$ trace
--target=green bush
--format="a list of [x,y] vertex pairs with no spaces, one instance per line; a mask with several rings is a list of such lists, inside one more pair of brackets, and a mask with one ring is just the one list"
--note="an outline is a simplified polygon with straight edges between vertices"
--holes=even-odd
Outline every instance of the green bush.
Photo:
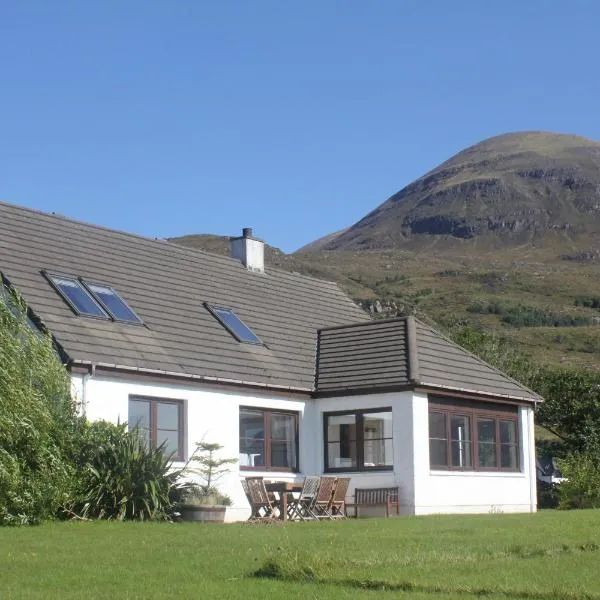
[[543,481],[537,480],[537,504],[539,509],[554,509],[558,508],[560,500],[560,484],[556,483],[550,483]]
[[572,454],[560,462],[561,469],[566,479],[559,486],[560,501],[559,508],[565,509],[588,508],[600,508],[600,458],[596,453],[576,453]]
[[129,432],[125,424],[117,425],[105,422],[96,422],[87,426],[81,440],[79,453],[76,458],[78,469],[78,487],[75,499],[71,507],[72,512],[85,518],[124,520],[154,520],[171,519],[179,500],[177,481],[181,471],[171,469],[171,455],[166,452],[164,445],[153,448],[135,431]]
[[23,302],[9,294],[0,280],[0,524],[30,524],[53,518],[70,499],[74,483],[74,470],[69,456],[74,447],[80,424],[71,398],[69,377],[54,348],[50,337],[37,330],[28,319]]
[[534,307],[506,302],[493,301],[486,303],[479,301],[472,301],[467,308],[468,312],[480,314],[491,314],[498,315],[501,321],[507,324],[518,328],[523,327],[530,327],[551,326],[555,327],[562,326],[576,327],[593,325],[593,321],[590,317],[580,316],[575,316],[568,314],[557,314]]

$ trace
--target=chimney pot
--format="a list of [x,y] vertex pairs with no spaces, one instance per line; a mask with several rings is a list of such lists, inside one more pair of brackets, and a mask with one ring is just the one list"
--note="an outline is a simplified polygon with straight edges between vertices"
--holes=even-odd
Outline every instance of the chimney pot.
[[246,227],[247,228],[243,228],[242,233],[243,237],[248,238],[248,237],[252,237],[252,228]]

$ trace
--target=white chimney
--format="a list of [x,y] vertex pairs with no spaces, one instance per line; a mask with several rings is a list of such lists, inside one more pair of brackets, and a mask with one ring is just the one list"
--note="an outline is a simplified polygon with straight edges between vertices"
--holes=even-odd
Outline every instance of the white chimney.
[[239,259],[249,271],[260,272],[264,272],[264,242],[261,240],[252,236],[252,228],[243,228],[241,237],[234,237],[230,238],[232,258]]

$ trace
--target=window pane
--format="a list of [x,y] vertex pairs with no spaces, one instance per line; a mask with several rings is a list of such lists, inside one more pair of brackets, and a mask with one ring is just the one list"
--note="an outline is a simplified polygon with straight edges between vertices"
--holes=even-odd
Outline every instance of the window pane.
[[157,447],[164,442],[166,442],[166,447],[165,447],[167,454],[172,454],[179,455],[179,431],[174,431],[157,429],[156,436],[156,441]]
[[459,467],[472,467],[471,454],[471,440],[470,421],[469,417],[460,415],[452,415],[450,419],[450,426],[451,440],[452,466]]
[[429,412],[429,437],[433,439],[446,439],[446,417],[444,413],[434,412]]
[[367,413],[363,414],[363,447],[364,467],[393,466],[392,429],[392,411],[377,413]]
[[239,458],[241,466],[265,466],[265,442],[264,419],[264,412],[252,411],[240,409],[240,439]]
[[344,441],[356,441],[356,414],[350,414],[346,415],[330,415],[326,417],[327,421],[328,441],[331,442],[340,442],[341,440],[340,436],[343,430],[345,436],[352,436]]
[[133,400],[129,400],[128,413],[128,427],[130,431],[137,426],[137,427],[149,430],[150,426],[150,401]]
[[478,438],[479,442],[488,443],[495,443],[496,439],[496,434],[495,421],[490,419],[478,419]]
[[294,415],[278,414],[271,414],[271,467],[295,469],[297,464],[296,455],[296,419]]
[[249,343],[262,344],[261,340],[254,333],[249,327],[245,325],[237,315],[230,309],[210,306],[210,310],[223,325],[241,342]]
[[342,450],[340,442],[328,443],[327,454],[327,468],[333,468],[340,469],[338,468],[356,469],[357,465],[356,458],[356,447],[355,442],[350,448],[348,453],[346,446],[344,449],[344,454],[342,454]]
[[80,314],[99,317],[108,318],[106,314],[102,309],[86,290],[82,286],[76,279],[52,277],[52,280],[58,288],[71,302]]
[[392,438],[392,411],[376,413],[365,413],[363,416],[363,428],[365,439],[372,438]]
[[87,284],[89,288],[105,305],[115,319],[120,320],[134,322],[141,322],[137,316],[133,312],[113,289],[109,287],[96,284]]
[[433,467],[437,466],[442,467],[448,466],[447,447],[446,440],[430,439],[430,466]]
[[477,423],[478,427],[478,436],[479,466],[482,467],[492,468],[497,466],[496,447],[496,435],[495,420],[489,419],[478,419]]
[[294,440],[289,441],[271,441],[271,467],[295,469],[297,465],[296,452],[296,445]]
[[506,443],[510,444],[514,444],[517,442],[516,429],[516,421],[500,421],[500,443],[504,444]]
[[293,441],[295,437],[296,420],[294,415],[282,414],[276,414],[274,412],[271,416],[271,439],[278,440],[288,440]]
[[372,467],[393,466],[393,446],[392,439],[378,439],[374,440],[364,440],[364,467]]
[[510,444],[502,444],[500,447],[500,463],[501,468],[518,469],[517,454],[517,446]]
[[179,428],[179,404],[161,402],[156,405],[157,413],[156,411],[157,421],[156,426],[160,429],[177,431]]

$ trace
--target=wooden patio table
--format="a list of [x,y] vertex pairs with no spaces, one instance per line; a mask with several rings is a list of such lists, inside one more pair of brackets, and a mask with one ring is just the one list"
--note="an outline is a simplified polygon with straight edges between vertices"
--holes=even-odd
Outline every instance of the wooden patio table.
[[279,493],[279,499],[280,519],[284,521],[288,519],[287,510],[288,506],[287,497],[288,493],[301,492],[303,488],[303,482],[277,481],[265,481],[265,487],[268,493],[269,492]]

